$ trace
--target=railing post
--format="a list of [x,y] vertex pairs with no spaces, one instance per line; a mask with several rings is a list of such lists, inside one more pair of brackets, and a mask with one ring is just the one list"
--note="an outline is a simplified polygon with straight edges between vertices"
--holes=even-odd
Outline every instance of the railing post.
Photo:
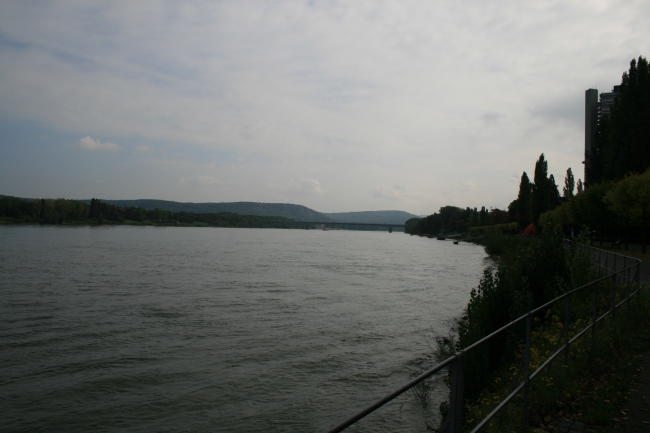
[[526,329],[525,350],[524,357],[525,355],[524,368],[524,377],[523,377],[525,385],[523,390],[524,392],[523,413],[522,420],[522,432],[525,433],[527,429],[528,419],[528,408],[530,373],[530,347],[531,325],[532,318],[529,312],[526,319]]
[[564,340],[565,345],[564,356],[564,365],[568,367],[569,359],[569,325],[570,303],[570,297],[566,295],[565,300],[565,309],[564,332]]
[[[421,376],[366,408],[352,417],[330,430],[330,433],[339,432],[395,398],[441,369],[447,367],[451,367],[451,384],[449,405],[447,415],[441,430],[446,433],[462,433],[464,377],[467,351],[460,351]],[[519,384],[520,374],[523,368],[524,372],[522,388],[518,388],[517,393],[510,395],[474,428],[479,431],[497,414],[505,409],[519,391],[523,389],[522,432],[527,432],[529,416],[528,412],[529,408],[531,348],[531,332],[533,316],[530,312],[470,346],[466,350],[471,350],[515,324],[520,324],[523,318],[526,322],[526,330],[524,351],[510,393]],[[611,312],[611,326],[615,339],[616,322],[618,273],[621,273],[621,283],[627,286],[620,291],[627,291],[627,296],[623,301],[628,303],[628,318],[631,313],[631,293],[635,283],[637,287],[638,301],[640,307],[641,296],[650,296],[650,286],[646,287],[646,293],[642,293],[640,283],[641,261],[626,268],[625,257],[622,271],[616,272],[617,261],[615,256],[611,277],[610,309],[603,319]],[[597,328],[599,283],[603,282],[604,295],[606,291],[606,278],[600,278],[579,288],[585,290],[592,286],[591,325],[591,342],[590,361],[594,362],[596,354],[596,340]],[[564,339],[564,363],[567,367],[570,359],[570,344],[569,329],[571,309],[571,296],[565,293],[565,316],[563,325]],[[542,365],[550,369],[553,359],[547,358]],[[560,301],[561,296],[551,302]],[[579,332],[586,332],[590,326]],[[560,335],[558,344],[562,341]],[[606,272],[610,271],[606,266]],[[634,268],[635,274],[631,274]],[[606,254],[606,264],[608,259]]]
[[640,288],[639,279],[640,263],[638,263],[635,267],[635,275],[633,279],[633,284],[636,283],[637,287],[637,306],[641,306],[640,295]]
[[609,252],[606,251],[605,254],[605,266],[604,264],[605,271],[605,275],[608,275],[609,268],[608,267],[608,260]]
[[602,250],[599,249],[598,262],[598,270],[600,276],[602,269],[601,263],[602,251]]
[[616,274],[612,274],[612,282],[610,298],[611,326],[613,340],[615,339],[616,335],[615,329],[616,311]]
[[638,263],[635,270],[635,276],[634,280],[636,284],[637,288],[638,305],[640,306],[641,304],[641,296],[640,275],[640,263]]
[[456,361],[452,365],[450,401],[447,416],[443,430],[446,433],[461,433],[462,429],[463,396],[464,380],[464,374],[465,356],[462,351],[457,353],[458,357]]
[[596,296],[597,284],[592,284],[593,289],[592,290],[592,318],[591,353],[591,360],[593,364],[595,353],[595,348],[596,326],[596,318],[597,314],[596,307],[597,306],[596,301]]
[[630,300],[631,287],[630,284],[631,269],[627,269],[627,273],[626,294],[627,314],[627,318],[629,319],[631,305]]

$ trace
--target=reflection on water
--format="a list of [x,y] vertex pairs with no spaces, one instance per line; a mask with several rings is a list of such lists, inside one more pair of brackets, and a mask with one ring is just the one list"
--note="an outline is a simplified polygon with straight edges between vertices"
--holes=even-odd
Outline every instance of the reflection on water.
[[[78,431],[323,431],[404,383],[410,377],[433,365],[427,341],[434,332],[445,333],[462,311],[486,264],[486,255],[480,247],[383,232],[205,228],[112,227],[108,230],[86,227],[1,226],[0,231],[0,401],[4,429],[14,431],[53,430]],[[409,393],[356,425],[351,431],[423,431],[425,418],[437,412],[432,403],[425,407]]]

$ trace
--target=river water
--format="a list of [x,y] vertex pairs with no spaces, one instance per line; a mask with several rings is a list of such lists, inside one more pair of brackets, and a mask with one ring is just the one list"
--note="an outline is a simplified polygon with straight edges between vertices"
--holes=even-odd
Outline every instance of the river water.
[[[481,247],[384,232],[208,228],[0,226],[0,407],[2,431],[82,431],[137,432],[166,431],[270,432],[320,432],[328,429],[434,364],[430,343],[435,333],[445,335],[460,315],[489,260]],[[421,431],[437,412],[437,403],[445,394],[440,386],[427,406],[409,392],[349,429],[356,432]]]

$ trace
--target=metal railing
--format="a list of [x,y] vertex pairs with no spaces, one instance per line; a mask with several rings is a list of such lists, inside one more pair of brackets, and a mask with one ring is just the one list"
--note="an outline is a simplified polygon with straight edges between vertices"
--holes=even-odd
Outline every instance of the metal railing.
[[[466,355],[488,341],[525,321],[525,340],[519,374],[523,368],[523,379],[497,406],[470,431],[473,433],[478,432],[484,427],[519,394],[523,391],[522,418],[522,431],[525,431],[528,423],[528,398],[530,382],[542,373],[552,362],[557,357],[564,353],[564,363],[568,366],[570,345],[591,330],[591,356],[593,360],[595,350],[597,325],[612,314],[612,331],[617,309],[627,303],[628,315],[630,310],[630,300],[635,296],[640,300],[640,268],[641,260],[597,248],[578,245],[584,253],[591,248],[591,254],[600,275],[604,275],[582,286],[572,290],[529,312],[451,356],[396,390],[352,416],[328,431],[334,433],[342,431],[418,384],[447,367],[451,367],[451,377],[450,396],[447,415],[441,429],[444,433],[460,433],[462,428],[464,373]],[[532,319],[536,315],[564,299],[565,304],[565,315],[561,337],[564,337],[564,343],[534,371],[530,374],[530,354]],[[569,339],[570,300],[573,294],[592,288],[591,305],[591,323]],[[600,284],[610,284],[611,279],[611,290],[608,310],[598,317],[597,294]],[[624,282],[625,296],[620,302],[616,303],[617,286]],[[620,262],[621,270],[616,270]]]

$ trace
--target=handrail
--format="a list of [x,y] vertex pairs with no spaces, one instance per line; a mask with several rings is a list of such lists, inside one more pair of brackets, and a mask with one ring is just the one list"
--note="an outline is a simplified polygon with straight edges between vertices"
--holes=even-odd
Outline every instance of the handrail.
[[[536,377],[563,351],[567,357],[570,345],[589,330],[592,329],[592,353],[595,342],[595,332],[596,324],[604,320],[610,314],[615,315],[616,309],[635,296],[640,296],[640,289],[638,285],[640,278],[640,266],[641,260],[631,257],[590,246],[580,246],[591,249],[593,253],[599,252],[597,263],[599,271],[604,268],[606,275],[577,288],[573,289],[534,309],[456,353],[399,388],[327,431],[327,433],[337,433],[342,431],[447,366],[452,366],[452,378],[450,402],[448,412],[443,429],[445,433],[459,433],[461,429],[463,375],[464,359],[466,354],[488,341],[519,323],[526,320],[526,342],[524,351],[526,372],[523,381],[498,404],[496,408],[472,429],[471,433],[478,432],[520,392],[524,390],[524,420],[523,429],[526,429],[527,409],[527,394],[530,381]],[[531,318],[536,314],[546,309],[557,302],[564,299],[567,303],[565,326],[565,343],[540,365],[532,374],[528,374],[530,344]],[[568,316],[569,310],[568,303],[571,295],[577,292],[596,285],[609,279],[612,279],[612,297],[610,309],[596,319],[596,289],[593,290],[592,303],[592,322],[569,340],[568,335]],[[627,297],[616,305],[615,299],[615,292],[618,276],[622,274],[624,279],[628,271],[627,286]],[[630,274],[634,268],[636,272],[634,278],[637,284],[637,289],[632,292],[630,284]],[[623,257],[623,267],[620,271],[616,270],[616,256]],[[609,254],[613,254],[614,258],[612,269],[608,267]],[[602,252],[606,254],[605,265],[601,264]],[[628,258],[635,264],[626,266]]]

